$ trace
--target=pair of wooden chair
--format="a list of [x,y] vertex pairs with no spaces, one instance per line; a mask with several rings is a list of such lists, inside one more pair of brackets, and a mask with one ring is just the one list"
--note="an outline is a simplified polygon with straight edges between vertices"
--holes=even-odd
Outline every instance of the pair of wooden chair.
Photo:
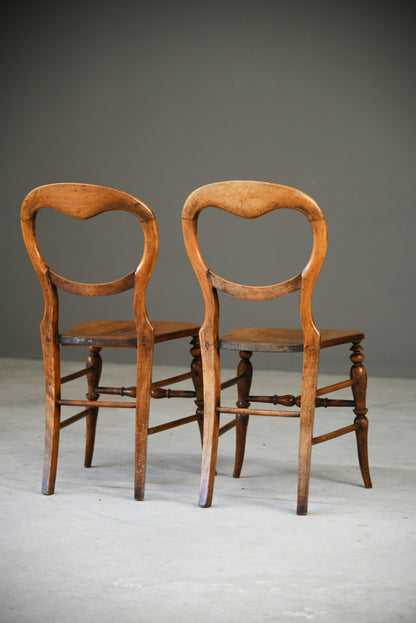
[[[195,190],[186,200],[183,211],[183,229],[186,248],[203,293],[206,313],[202,327],[193,323],[165,321],[151,322],[146,311],[146,290],[156,259],[158,248],[158,229],[154,214],[142,201],[126,193],[104,187],[81,184],[55,184],[34,189],[24,200],[21,215],[24,240],[44,291],[45,311],[41,324],[41,334],[45,371],[46,403],[46,424],[43,493],[50,494],[54,492],[60,429],[84,417],[87,423],[85,466],[91,466],[98,411],[99,407],[135,408],[136,418],[134,499],[144,499],[147,435],[194,421],[199,425],[202,441],[202,466],[199,505],[210,506],[212,501],[219,435],[236,427],[236,448],[234,477],[239,477],[242,468],[249,415],[295,417],[300,419],[297,514],[307,514],[312,445],[354,431],[356,435],[360,467],[365,486],[371,487],[367,448],[366,372],[361,344],[364,334],[359,331],[337,330],[318,330],[312,317],[312,297],[314,286],[325,256],[327,233],[324,215],[318,205],[308,196],[293,188],[261,182],[236,181],[211,184]],[[215,207],[245,219],[252,219],[278,209],[287,208],[301,212],[308,220],[312,231],[313,241],[310,259],[302,272],[284,282],[266,286],[247,286],[228,281],[210,270],[202,255],[198,239],[198,218],[202,209]],[[38,211],[46,207],[78,219],[88,219],[109,210],[125,210],[139,218],[144,234],[144,251],[137,269],[124,277],[108,283],[88,284],[72,281],[59,275],[48,266],[40,253],[36,237],[35,222]],[[218,291],[237,298],[258,301],[271,299],[299,291],[301,329],[259,328],[236,328],[220,338]],[[132,288],[135,321],[101,321],[81,323],[69,330],[60,332],[58,314],[58,293],[60,289],[84,296],[99,296],[115,294]],[[253,371],[250,359],[254,351],[281,352],[304,352],[301,395],[252,396],[250,392]],[[189,372],[157,382],[151,381],[154,343],[190,337],[192,361]],[[135,387],[123,388],[101,387],[100,380],[102,362],[100,352],[103,347],[135,348],[137,353],[137,378]],[[347,380],[323,388],[316,389],[320,349],[351,343],[351,373]],[[195,399],[195,414],[175,421],[149,428],[149,398],[175,397]],[[352,407],[355,416],[354,423],[318,437],[313,436],[315,407]],[[86,346],[89,351],[85,368],[61,378],[60,365],[60,346]],[[220,349],[240,351],[240,360],[235,378],[221,382]],[[61,385],[84,375],[87,380],[87,399],[61,399]],[[236,384],[238,393],[236,406],[222,405],[221,390]],[[335,400],[322,396],[348,386],[352,389],[352,400]],[[165,389],[169,384],[192,378],[194,391]],[[64,420],[60,419],[62,406],[81,407],[81,412]],[[114,394],[131,397],[126,403],[102,400],[101,395]],[[256,402],[283,406],[287,409],[257,409],[250,406]],[[232,420],[220,427],[220,414],[232,414]]]

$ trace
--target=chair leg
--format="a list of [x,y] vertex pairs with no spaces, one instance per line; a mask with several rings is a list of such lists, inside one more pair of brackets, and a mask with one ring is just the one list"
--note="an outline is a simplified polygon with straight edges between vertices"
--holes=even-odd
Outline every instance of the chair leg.
[[[201,350],[202,358],[204,381],[204,422],[202,456],[201,477],[199,499],[199,506],[204,507],[210,507],[212,503],[218,445],[220,416],[217,408],[220,403],[220,395],[221,391],[220,386],[221,379],[220,362],[220,358],[217,346],[208,343],[208,347]],[[201,338],[204,344],[207,342]]]
[[[100,354],[101,348],[90,346],[86,364],[87,367],[91,367],[92,369],[87,375],[88,392],[86,396],[88,400],[96,400],[100,397],[96,392],[100,379],[102,368],[102,360]],[[94,407],[89,410],[89,412],[86,418],[86,441],[84,465],[87,468],[91,467],[94,449],[96,428],[98,413],[98,407]]]
[[196,396],[195,402],[196,406],[196,414],[200,416],[198,423],[201,441],[201,445],[203,442],[203,382],[202,365],[200,344],[198,336],[194,336],[191,341],[191,349],[190,351],[192,358],[191,364],[192,380]]
[[57,401],[60,397],[60,357],[58,345],[50,343],[49,339],[42,340],[45,376],[45,393],[46,397],[45,420],[45,444],[42,483],[42,492],[45,496],[54,494],[57,468],[60,432],[60,415],[61,409]]
[[313,431],[315,404],[317,381],[319,357],[319,348],[306,347],[304,353],[300,413],[300,427],[299,448],[298,471],[298,488],[297,511],[298,515],[307,515],[310,476],[311,458]]
[[141,337],[137,350],[136,405],[135,448],[135,472],[134,495],[135,500],[144,500],[147,453],[147,446],[149,419],[150,397],[152,378],[153,350],[153,330],[149,324],[145,324],[141,327],[137,327],[138,333]]
[[352,387],[352,391],[355,403],[354,413],[355,417],[354,423],[359,425],[356,431],[357,446],[360,468],[364,483],[366,488],[371,488],[372,484],[370,474],[368,456],[368,424],[366,402],[367,376],[366,369],[363,364],[365,357],[361,351],[364,350],[359,342],[354,342],[350,350],[352,351],[350,358],[353,364],[350,371],[350,377],[353,382]]
[[[252,351],[240,351],[240,361],[237,370],[237,376],[244,375],[244,380],[240,381],[237,386],[238,392],[238,401],[235,405],[240,408],[248,408],[250,404],[248,398],[250,391],[253,371],[250,359],[252,355]],[[244,459],[247,431],[249,419],[249,415],[244,415],[239,417],[238,423],[236,427],[236,450],[233,477],[238,479],[240,476]]]

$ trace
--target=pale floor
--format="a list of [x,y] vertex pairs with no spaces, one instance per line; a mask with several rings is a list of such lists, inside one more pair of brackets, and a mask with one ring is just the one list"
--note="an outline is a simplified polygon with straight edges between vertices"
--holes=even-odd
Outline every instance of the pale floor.
[[[221,437],[213,507],[204,510],[197,506],[200,463],[200,446],[196,423],[149,438],[146,501],[133,502],[133,417],[130,412],[105,410],[100,419],[93,468],[83,469],[84,424],[80,422],[62,431],[56,493],[48,498],[40,494],[43,447],[43,374],[41,361],[0,360],[1,398],[0,426],[1,460],[0,623],[157,623],[238,623],[315,621],[321,623],[413,623],[416,619],[416,524],[415,381],[407,379],[369,379],[370,455],[373,490],[363,489],[357,462],[354,438],[350,435],[314,447],[308,517],[295,515],[296,493],[297,419],[251,418],[242,478],[232,479],[234,432]],[[267,390],[266,380],[273,380],[272,393],[297,392],[298,375],[292,373],[266,374],[254,381],[256,394]],[[152,424],[164,421],[168,417],[192,412],[192,401],[152,400]],[[105,367],[103,383],[134,384],[134,367],[113,363]],[[350,422],[348,410],[339,409],[333,417],[341,424]],[[335,410],[317,410],[318,421],[328,421]],[[158,367],[154,378],[173,369]]]

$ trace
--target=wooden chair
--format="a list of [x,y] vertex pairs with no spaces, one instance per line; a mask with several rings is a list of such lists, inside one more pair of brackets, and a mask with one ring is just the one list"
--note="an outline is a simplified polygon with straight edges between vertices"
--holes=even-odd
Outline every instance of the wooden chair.
[[[146,289],[155,263],[158,250],[158,228],[154,214],[146,204],[130,194],[106,187],[83,184],[62,183],[42,186],[31,191],[24,200],[21,212],[21,224],[26,247],[43,289],[45,306],[40,328],[45,372],[46,412],[45,446],[42,491],[46,495],[54,493],[60,430],[80,419],[86,417],[85,467],[90,467],[92,461],[98,412],[99,408],[134,408],[136,415],[135,448],[135,499],[140,500],[144,497],[147,441],[148,435],[196,420],[202,433],[202,387],[200,355],[197,324],[168,321],[150,322],[146,309]],[[107,211],[125,211],[137,217],[144,235],[144,250],[138,267],[127,275],[110,282],[93,284],[76,282],[60,275],[47,265],[39,249],[36,233],[36,216],[41,208],[48,208],[76,219],[89,219]],[[82,296],[105,296],[119,293],[133,288],[134,321],[93,321],[83,322],[66,331],[60,331],[58,291],[62,290]],[[180,338],[190,338],[192,359],[190,372],[152,383],[152,363],[154,344]],[[102,362],[100,352],[103,347],[137,349],[137,378],[135,387],[104,387],[100,385]],[[175,421],[148,428],[150,396],[155,398],[182,397],[194,398],[197,405],[196,414]],[[61,346],[85,346],[89,350],[85,368],[61,378]],[[61,398],[61,386],[82,376],[86,376],[87,386],[86,399]],[[192,378],[194,391],[166,390],[165,386]],[[61,421],[61,409],[64,405],[83,409],[77,414]],[[109,394],[130,397],[129,401],[100,400],[101,395]]]
[[[365,335],[360,331],[338,330],[317,330],[312,314],[312,297],[314,286],[325,257],[327,241],[327,231],[324,215],[313,199],[298,190],[276,184],[248,181],[231,181],[211,184],[197,189],[186,200],[183,211],[183,229],[187,252],[200,284],[205,302],[205,319],[200,331],[200,337],[204,383],[204,428],[202,469],[199,505],[211,506],[219,435],[232,426],[237,426],[237,441],[234,477],[239,477],[243,463],[246,433],[249,415],[292,417],[300,417],[297,514],[306,515],[307,511],[312,446],[350,432],[356,432],[359,461],[365,487],[371,488],[367,449],[366,371],[363,363],[364,357],[360,343]],[[287,208],[299,211],[308,219],[313,235],[312,251],[308,262],[302,272],[281,283],[259,287],[238,284],[227,280],[214,273],[205,262],[199,246],[197,226],[199,214],[206,207],[215,207],[245,219],[252,219],[281,208]],[[299,310],[302,329],[260,328],[236,328],[219,338],[219,308],[218,291],[239,299],[261,301],[284,296],[300,290]],[[253,351],[284,352],[303,351],[303,368],[301,392],[299,396],[288,395],[250,396],[252,369],[250,359]],[[348,343],[352,345],[350,379],[317,390],[318,365],[320,349]],[[313,429],[315,407],[352,407],[355,416],[354,423],[324,435],[313,437]],[[235,378],[221,384],[220,349],[239,350],[241,358]],[[236,408],[221,404],[221,390],[233,384],[238,384],[238,400]],[[352,400],[339,400],[322,397],[329,393],[351,386],[353,396]],[[297,406],[295,412],[289,409],[269,410],[250,407],[252,402],[269,403],[286,407]],[[220,413],[233,414],[236,419],[220,428]]]

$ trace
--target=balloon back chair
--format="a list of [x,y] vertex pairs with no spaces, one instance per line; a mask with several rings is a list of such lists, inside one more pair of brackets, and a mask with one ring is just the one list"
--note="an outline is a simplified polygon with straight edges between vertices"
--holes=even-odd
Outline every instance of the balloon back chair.
[[[250,415],[300,418],[297,515],[307,514],[312,446],[350,432],[355,432],[360,466],[365,487],[371,488],[367,448],[366,370],[363,364],[364,357],[360,343],[364,336],[361,331],[339,330],[319,330],[315,324],[312,313],[312,296],[315,284],[326,254],[327,230],[324,215],[315,201],[299,190],[271,183],[248,181],[231,181],[210,184],[197,189],[188,196],[183,209],[183,227],[185,243],[189,258],[200,284],[205,302],[205,318],[200,331],[200,337],[204,383],[204,420],[203,451],[199,505],[205,507],[211,505],[213,492],[218,443],[218,438],[224,427],[237,426],[234,478],[240,475],[243,461],[248,420]],[[203,258],[198,239],[198,218],[202,210],[209,207],[215,207],[244,219],[253,219],[282,208],[299,211],[308,219],[312,232],[313,243],[310,258],[302,272],[281,283],[263,286],[241,285],[223,278],[210,269]],[[219,334],[219,304],[218,291],[239,299],[259,301],[285,296],[299,290],[299,306],[301,329],[265,328],[234,328],[221,338]],[[285,353],[299,351],[303,352],[303,369],[300,395],[251,396],[250,391],[253,369],[250,361],[253,351]],[[352,367],[347,380],[318,389],[317,380],[320,349],[350,343]],[[352,407],[355,417],[352,424],[319,436],[313,434],[315,407]],[[240,361],[235,379],[221,384],[220,349],[240,351]],[[221,403],[221,390],[233,383],[238,385],[238,406],[226,406]],[[352,400],[328,399],[325,394],[351,386]],[[253,402],[268,403],[288,408],[272,409],[252,408]],[[236,419],[220,428],[221,413],[232,414]]]
[[[146,204],[128,193],[106,187],[86,184],[60,183],[38,187],[32,190],[24,200],[21,211],[22,231],[27,250],[43,290],[45,306],[40,328],[44,365],[46,397],[45,443],[42,492],[47,495],[54,494],[57,466],[60,430],[81,419],[86,418],[85,468],[92,465],[97,419],[99,408],[122,408],[133,409],[136,415],[135,436],[135,467],[134,498],[140,501],[144,496],[147,443],[147,435],[197,420],[202,435],[202,387],[200,355],[197,324],[171,321],[150,322],[146,308],[146,289],[155,264],[158,251],[158,228],[154,214]],[[138,266],[128,274],[114,281],[101,283],[81,283],[62,276],[47,265],[39,249],[36,231],[36,219],[39,209],[48,208],[79,220],[89,219],[108,211],[124,211],[136,216],[144,234],[144,250]],[[95,297],[115,295],[133,288],[132,321],[84,321],[62,332],[59,327],[59,292],[63,290],[80,296]],[[184,374],[152,383],[152,367],[154,344],[180,338],[191,338],[191,369]],[[136,387],[105,387],[100,385],[102,362],[100,351],[105,347],[137,349]],[[148,428],[150,396],[155,398],[172,397],[194,398],[197,405],[194,415]],[[87,347],[88,353],[85,367],[61,378],[61,346]],[[62,398],[61,386],[83,376],[87,378],[86,398]],[[167,385],[192,378],[194,386],[192,391],[165,389]],[[62,407],[82,408],[80,412],[61,420]],[[102,400],[101,395],[126,396],[130,400]]]

